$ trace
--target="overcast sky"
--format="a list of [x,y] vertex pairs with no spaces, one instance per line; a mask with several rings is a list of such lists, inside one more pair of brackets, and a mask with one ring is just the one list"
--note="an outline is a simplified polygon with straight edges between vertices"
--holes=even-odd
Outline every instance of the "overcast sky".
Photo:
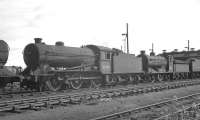
[[191,46],[196,49],[200,49],[200,0],[97,0],[41,0],[0,0],[0,39],[6,40],[10,47],[10,53],[7,65],[17,65],[24,66],[22,53],[25,46],[29,43],[33,42],[33,38],[37,37],[41,37],[46,44],[53,44],[57,41],[63,41],[66,46],[71,46],[78,47],[82,45],[91,44],[103,45],[109,47],[120,48],[123,44],[124,36],[120,35],[126,32],[126,23],[129,23],[129,29],[130,51],[134,54],[139,54],[139,50],[144,50],[148,53],[152,43],[154,43],[156,53],[160,53],[164,49],[171,51],[175,49],[183,50],[186,45],[187,47],[187,40],[190,40]]

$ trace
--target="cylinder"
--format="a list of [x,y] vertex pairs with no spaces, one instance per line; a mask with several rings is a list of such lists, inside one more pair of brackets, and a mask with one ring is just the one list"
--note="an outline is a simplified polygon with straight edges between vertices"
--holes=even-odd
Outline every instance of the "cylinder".
[[0,65],[5,65],[7,61],[9,53],[9,47],[7,43],[5,41],[1,40],[0,41]]
[[47,64],[52,67],[74,67],[82,65],[94,65],[95,63],[95,55],[91,49],[87,48],[82,48],[70,47],[53,45],[39,44],[30,44],[25,47],[23,57],[24,57],[24,61],[27,66],[34,70],[35,69],[41,64]]

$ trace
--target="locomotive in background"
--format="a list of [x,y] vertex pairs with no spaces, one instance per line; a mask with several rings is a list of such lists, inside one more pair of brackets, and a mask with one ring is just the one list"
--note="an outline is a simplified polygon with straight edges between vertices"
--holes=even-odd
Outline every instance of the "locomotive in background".
[[20,78],[19,75],[18,75],[21,69],[18,68],[20,67],[12,66],[5,66],[5,65],[7,62],[8,57],[9,53],[9,47],[7,43],[5,41],[1,40],[0,41],[0,88],[4,88],[8,83],[13,84],[15,82],[20,82]]
[[74,89],[78,89],[84,86],[87,87],[99,87],[102,85],[111,85],[119,83],[125,83],[148,82],[163,81],[183,79],[194,78],[200,77],[200,67],[196,67],[197,65],[200,66],[200,60],[191,58],[186,60],[178,59],[172,54],[167,54],[163,53],[156,57],[152,52],[151,56],[146,55],[145,51],[141,51],[141,54],[137,56],[130,54],[125,54],[120,50],[116,49],[112,49],[105,47],[93,45],[82,46],[81,48],[64,46],[64,42],[58,42],[54,45],[47,45],[43,43],[41,38],[35,38],[35,43],[30,44],[25,47],[23,57],[27,67],[22,73],[25,78],[23,82],[22,86],[27,86],[30,88],[36,88],[39,90],[49,89],[50,90],[55,91],[59,90],[63,88],[70,87]]

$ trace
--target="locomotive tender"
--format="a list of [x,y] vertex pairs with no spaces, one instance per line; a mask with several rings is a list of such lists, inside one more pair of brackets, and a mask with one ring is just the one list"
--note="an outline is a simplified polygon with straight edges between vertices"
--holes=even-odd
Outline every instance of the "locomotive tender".
[[22,72],[26,79],[23,82],[23,86],[24,85],[42,90],[47,88],[53,91],[59,90],[65,87],[70,87],[74,89],[78,89],[83,86],[90,87],[99,87],[102,85],[111,85],[116,84],[120,82],[127,83],[144,82],[148,81],[151,82],[167,80],[180,79],[185,79],[193,77],[199,77],[199,73],[200,69],[195,67],[195,72],[192,70],[194,65],[198,64],[200,61],[196,60],[191,61],[179,60],[174,59],[173,55],[169,55],[163,54],[155,57],[153,53],[152,56],[145,55],[145,51],[141,51],[141,55],[137,56],[130,54],[125,54],[120,50],[116,49],[112,49],[105,47],[93,45],[82,46],[81,48],[64,46],[64,42],[56,42],[56,45],[48,45],[42,42],[42,38],[35,38],[35,43],[30,44],[25,47],[23,57],[24,55],[24,61],[28,67]]

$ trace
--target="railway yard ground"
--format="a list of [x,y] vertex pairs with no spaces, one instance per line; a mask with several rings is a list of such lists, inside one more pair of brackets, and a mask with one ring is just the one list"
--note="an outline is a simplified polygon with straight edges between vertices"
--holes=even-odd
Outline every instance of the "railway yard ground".
[[[108,97],[102,98],[81,104],[68,104],[50,107],[48,109],[46,108],[41,107],[40,109],[26,110],[22,110],[10,112],[0,112],[0,120],[88,120],[97,118],[101,116],[109,115],[115,113],[122,112],[126,110],[137,108],[139,107],[148,105],[172,99],[174,99],[174,97],[178,97],[177,98],[197,93],[200,93],[200,85],[193,85],[195,86],[180,87],[180,88],[165,90],[160,91],[156,92],[153,92],[142,94],[119,97],[111,97],[113,98]],[[147,120],[151,120],[150,118],[146,118]]]

